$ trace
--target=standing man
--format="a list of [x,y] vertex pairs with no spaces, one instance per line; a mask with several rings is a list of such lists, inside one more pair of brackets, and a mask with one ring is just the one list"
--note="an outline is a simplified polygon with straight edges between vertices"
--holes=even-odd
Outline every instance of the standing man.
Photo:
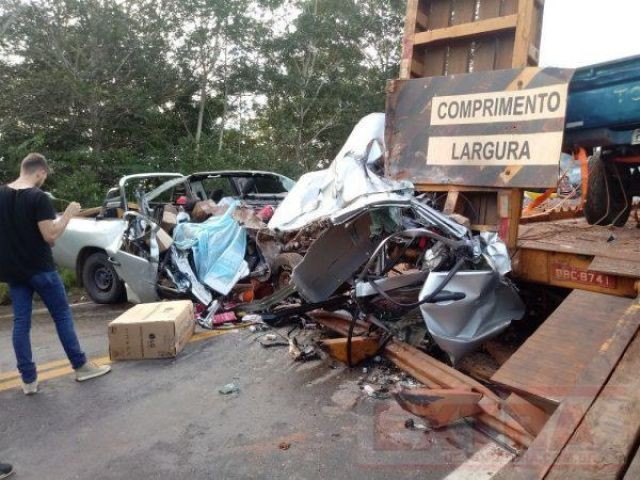
[[32,358],[30,335],[33,293],[37,293],[44,302],[54,321],[59,338],[75,372],[77,381],[83,381],[103,375],[110,371],[110,366],[99,366],[88,361],[80,346],[74,328],[72,316],[62,281],[55,268],[51,247],[63,233],[70,219],[80,211],[80,204],[73,202],[67,207],[63,215],[57,217],[49,197],[40,190],[50,171],[44,155],[32,152],[23,159],[19,178],[11,184],[0,186],[0,281],[8,283],[14,314],[13,344],[24,393],[30,395],[37,393],[38,389],[36,366]]

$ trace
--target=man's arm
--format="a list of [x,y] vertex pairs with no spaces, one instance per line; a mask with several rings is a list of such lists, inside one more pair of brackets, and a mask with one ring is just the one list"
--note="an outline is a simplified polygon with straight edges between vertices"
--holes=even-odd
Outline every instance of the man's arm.
[[72,202],[68,206],[63,214],[54,220],[47,219],[38,222],[38,227],[43,238],[49,245],[54,246],[56,240],[62,235],[68,224],[71,218],[79,213],[81,209],[80,203]]

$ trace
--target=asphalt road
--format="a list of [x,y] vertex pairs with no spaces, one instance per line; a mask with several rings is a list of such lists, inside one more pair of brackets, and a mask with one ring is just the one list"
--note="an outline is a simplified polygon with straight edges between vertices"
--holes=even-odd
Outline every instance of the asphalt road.
[[[220,334],[198,333],[176,360],[117,362],[108,376],[81,384],[74,381],[49,316],[39,312],[34,318],[32,339],[42,381],[40,394],[26,398],[20,390],[15,371],[11,337],[12,318],[9,307],[0,307],[0,460],[15,464],[18,479],[209,479],[264,478],[310,479],[410,478],[439,479],[487,478],[511,457],[483,435],[463,424],[436,432],[405,429],[404,424],[409,415],[390,400],[377,400],[366,396],[358,384],[362,369],[350,370],[327,359],[305,363],[293,363],[285,348],[263,349],[255,340],[256,335],[245,329]],[[108,354],[106,325],[124,309],[86,304],[75,308],[76,325],[83,347],[92,358],[105,358]],[[222,396],[217,388],[234,381],[240,388],[238,395]]]

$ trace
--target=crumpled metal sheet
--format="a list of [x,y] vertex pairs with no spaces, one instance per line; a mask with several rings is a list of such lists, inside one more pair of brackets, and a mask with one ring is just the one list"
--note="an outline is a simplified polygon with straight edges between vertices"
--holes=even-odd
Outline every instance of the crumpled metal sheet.
[[350,208],[359,210],[372,203],[388,201],[402,201],[412,197],[414,189],[409,181],[396,181],[376,175],[370,167],[385,154],[384,134],[385,124],[385,114],[375,113],[364,117],[355,127],[347,141],[328,169],[303,175],[275,212],[268,225],[271,230],[288,231],[297,230],[308,224],[339,215],[341,211]]
[[388,209],[412,209],[418,219],[422,224],[436,227],[445,233],[457,239],[470,238],[471,234],[470,230],[466,227],[454,221],[448,216],[422,203],[416,198],[412,196],[399,195],[394,193],[387,193],[385,198],[377,194],[367,196],[362,202],[353,204],[331,215],[330,220],[335,225],[343,224],[352,220],[368,210],[387,208]]
[[300,264],[294,268],[291,278],[291,283],[295,285],[299,294],[308,302],[315,303],[326,300],[369,259],[374,249],[370,236],[371,220],[368,215],[364,215],[348,226],[331,226],[311,247]]
[[[512,287],[504,282],[498,272],[491,270],[463,271],[456,274],[445,287],[446,292],[463,292],[467,295],[463,300],[422,304],[420,309],[430,334],[435,341],[450,357],[454,363],[477,348],[485,341],[496,336],[508,327],[512,320],[520,320],[525,314],[525,305]],[[426,298],[441,283],[448,273],[449,272],[431,272],[419,296],[420,300]]]
[[481,232],[479,236],[481,237],[483,255],[489,264],[493,268],[501,275],[503,276],[510,272],[512,268],[511,264],[511,260],[508,249],[505,243],[501,240],[496,232]]
[[125,282],[128,288],[128,294],[129,300],[133,303],[146,303],[158,301],[158,295],[156,287],[157,272],[158,264],[120,250],[112,256],[114,268],[119,278]]
[[209,305],[212,301],[212,295],[203,284],[199,281],[190,264],[186,252],[179,252],[173,245],[169,253],[171,256],[171,263],[177,271],[176,275],[174,275],[174,280],[176,280],[176,286],[189,289],[194,297],[203,305]]

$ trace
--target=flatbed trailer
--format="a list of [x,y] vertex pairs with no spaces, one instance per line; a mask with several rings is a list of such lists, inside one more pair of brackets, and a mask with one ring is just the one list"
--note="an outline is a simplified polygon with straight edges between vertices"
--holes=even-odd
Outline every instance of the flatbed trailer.
[[[510,248],[514,278],[523,290],[566,289],[569,294],[515,353],[503,357],[489,381],[512,395],[520,396],[547,413],[546,421],[524,454],[495,476],[502,479],[635,478],[640,470],[640,379],[636,373],[640,365],[640,230],[635,220],[621,222],[618,212],[611,212],[610,203],[619,208],[619,198],[609,199],[601,222],[590,215],[591,226],[579,208],[558,210],[522,219],[523,192],[528,186],[540,188],[554,171],[557,179],[559,165],[536,168],[524,166],[482,167],[476,169],[426,168],[428,155],[440,150],[428,148],[430,135],[458,135],[466,129],[476,135],[528,134],[532,124],[442,125],[431,126],[433,97],[425,98],[432,88],[453,96],[456,81],[470,98],[483,92],[514,91],[568,82],[561,71],[529,69],[537,64],[544,1],[536,0],[408,0],[400,80],[389,82],[387,102],[387,142],[390,153],[385,172],[393,178],[414,180],[417,190],[431,195],[444,212],[466,215],[474,231],[497,231]],[[604,161],[636,169],[638,160],[638,110],[629,95],[640,90],[640,57],[579,69],[569,90],[568,128],[552,119],[537,125],[538,131],[564,133],[564,150],[579,153],[583,162],[596,155],[601,167]],[[608,94],[617,95],[627,109],[617,117]],[[483,71],[516,68],[486,76]],[[600,111],[584,116],[584,111],[594,107]],[[603,134],[609,141],[593,140]],[[583,188],[593,187],[593,180]]]
[[634,222],[620,228],[611,228],[589,225],[583,217],[568,220],[548,221],[521,225],[514,254],[514,271],[520,279],[542,284],[590,291],[631,298],[635,298],[638,293],[640,273],[640,233]]

